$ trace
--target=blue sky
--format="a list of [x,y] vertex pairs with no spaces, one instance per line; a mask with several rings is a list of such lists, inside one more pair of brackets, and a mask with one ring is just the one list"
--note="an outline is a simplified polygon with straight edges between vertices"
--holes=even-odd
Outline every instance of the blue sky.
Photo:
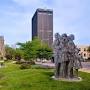
[[71,33],[75,35],[75,43],[78,44],[90,44],[90,0],[0,0],[0,35],[3,35],[5,38],[5,43],[11,45],[16,43],[17,42],[24,42],[30,40],[31,40],[31,19],[34,13],[37,8],[46,8],[53,9],[54,15],[54,33],[59,32],[60,34],[64,33],[71,34]]

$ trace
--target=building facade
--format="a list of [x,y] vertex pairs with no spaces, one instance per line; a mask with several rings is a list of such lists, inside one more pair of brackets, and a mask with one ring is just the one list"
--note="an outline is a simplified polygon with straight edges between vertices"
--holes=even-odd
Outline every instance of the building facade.
[[88,51],[88,47],[90,46],[86,45],[78,45],[77,47],[79,48],[80,52],[80,53],[83,57],[83,58],[87,60],[88,59],[90,58],[90,53]]
[[32,40],[34,37],[38,37],[42,42],[47,43],[50,47],[52,45],[53,41],[53,11],[49,9],[37,9],[33,17],[32,18]]
[[5,50],[4,41],[4,37],[2,36],[0,36],[0,59],[3,59],[5,55]]

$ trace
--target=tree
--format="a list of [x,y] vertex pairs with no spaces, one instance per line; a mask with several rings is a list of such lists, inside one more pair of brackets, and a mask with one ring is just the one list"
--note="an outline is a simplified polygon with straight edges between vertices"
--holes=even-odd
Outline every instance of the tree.
[[[90,52],[90,46],[88,46],[87,51],[89,54]],[[90,56],[89,55],[88,60],[90,60]]]
[[16,60],[20,61],[21,59],[22,57],[23,59],[23,51],[18,48],[16,48],[15,51],[15,56],[14,56]]
[[23,54],[23,58],[26,60],[34,60],[38,58],[44,58],[49,59],[52,55],[52,49],[50,48],[45,44],[41,42],[42,41],[37,38],[33,39],[32,41],[28,41],[25,43],[17,43],[17,46],[18,44],[21,51],[22,49]]
[[16,50],[10,47],[8,46],[10,45],[6,45],[5,48],[5,56],[7,60],[10,59],[10,60],[14,58],[15,51]]
[[87,51],[90,52],[90,47],[89,45]]
[[25,43],[18,43],[16,44],[20,46],[20,50],[22,50],[23,54],[23,58],[26,60],[36,59],[37,57],[37,50],[41,45],[41,41],[38,39],[36,38],[32,41],[28,41]]
[[52,58],[52,49],[50,48],[46,45],[43,46],[39,48],[38,47],[37,57],[41,59],[47,59],[48,60]]

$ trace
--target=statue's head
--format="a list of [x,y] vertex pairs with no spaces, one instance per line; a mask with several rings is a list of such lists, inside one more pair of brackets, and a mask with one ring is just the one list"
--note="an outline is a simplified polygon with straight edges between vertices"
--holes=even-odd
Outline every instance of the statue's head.
[[67,42],[68,40],[68,38],[66,37],[68,37],[66,33],[62,34],[62,40],[63,42]]
[[67,34],[65,33],[61,35],[63,36],[61,37],[67,37]]
[[70,36],[69,34],[69,39],[72,40],[76,39],[75,38],[73,34],[71,34]]
[[59,39],[60,38],[60,34],[58,33],[56,33],[55,36],[56,39]]

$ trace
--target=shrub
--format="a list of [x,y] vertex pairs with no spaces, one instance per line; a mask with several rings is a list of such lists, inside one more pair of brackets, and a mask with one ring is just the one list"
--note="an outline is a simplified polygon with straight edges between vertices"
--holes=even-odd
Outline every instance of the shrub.
[[33,65],[35,65],[35,62],[33,61],[29,61],[26,63]]
[[31,64],[23,63],[22,65],[21,63],[20,69],[30,69],[31,68]]
[[17,61],[16,64],[22,64],[27,63],[25,64],[35,65],[35,62],[33,61]]
[[22,64],[22,62],[20,61],[16,61],[16,64]]
[[54,67],[45,66],[39,65],[32,65],[31,68],[34,69],[53,69]]

